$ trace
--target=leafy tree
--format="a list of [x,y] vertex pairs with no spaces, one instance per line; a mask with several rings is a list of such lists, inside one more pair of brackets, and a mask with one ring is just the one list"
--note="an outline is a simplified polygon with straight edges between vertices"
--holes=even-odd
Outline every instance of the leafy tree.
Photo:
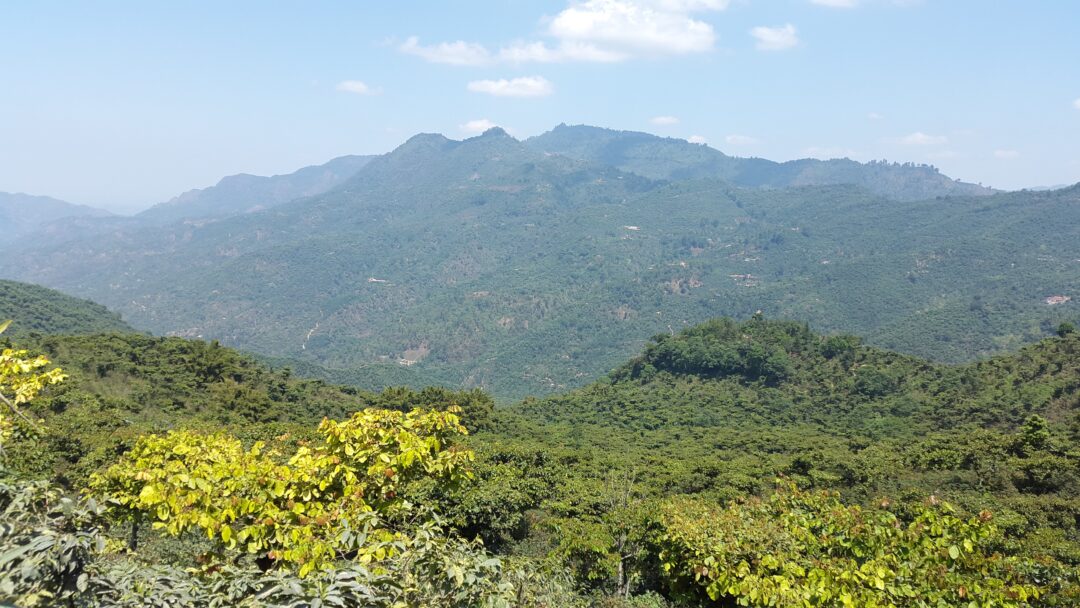
[[301,577],[349,554],[364,563],[387,558],[399,536],[382,519],[399,516],[413,507],[400,495],[404,486],[427,475],[452,485],[468,475],[466,468],[473,454],[450,443],[465,432],[453,408],[444,412],[416,410],[409,412],[367,409],[342,422],[324,420],[319,428],[323,443],[314,447],[302,445],[290,456],[268,449],[260,441],[247,450],[235,437],[180,431],[144,437],[118,463],[92,478],[91,488],[124,518],[135,523],[145,517],[166,533],[177,537],[193,527],[218,543],[219,548],[263,556],[272,562],[297,565]]
[[[30,357],[28,351],[5,348],[0,353],[0,457],[2,457],[5,443],[15,431],[17,424],[23,423],[34,429],[38,426],[19,407],[32,401],[46,386],[58,384],[66,378],[61,369],[55,368],[45,371],[40,371],[50,365],[50,361],[44,356]],[[10,326],[11,321],[0,322],[0,334]]]
[[672,590],[686,597],[698,597],[719,606],[728,601],[747,606],[880,607],[983,606],[1021,607],[1063,605],[1062,586],[1073,585],[1067,592],[1075,597],[1076,573],[1054,565],[1001,556],[999,549],[1003,540],[988,511],[969,519],[958,518],[950,506],[935,499],[914,509],[908,520],[896,515],[884,499],[878,506],[865,508],[842,504],[833,493],[806,493],[787,486],[766,500],[751,499],[720,507],[698,499],[675,499],[664,504],[661,517],[661,560]]

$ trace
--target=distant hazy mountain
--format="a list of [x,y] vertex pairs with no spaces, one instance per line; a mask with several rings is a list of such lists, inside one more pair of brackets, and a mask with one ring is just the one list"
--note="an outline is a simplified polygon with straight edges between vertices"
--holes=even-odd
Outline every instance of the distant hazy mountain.
[[1080,188],[908,201],[871,194],[865,186],[736,187],[718,178],[674,180],[680,154],[701,147],[661,140],[653,159],[667,177],[658,180],[544,149],[536,140],[521,143],[497,128],[471,140],[453,141],[439,135],[417,135],[327,192],[262,211],[202,222],[112,230],[107,235],[0,257],[0,275],[46,284],[112,306],[134,325],[157,333],[212,338],[265,355],[327,367],[341,380],[352,369],[394,368],[383,376],[490,388],[503,398],[587,383],[639,349],[647,338],[719,315],[747,316],[756,312],[808,321],[821,330],[864,334],[873,343],[943,360],[959,361],[1009,349],[1051,333],[1062,320],[1076,320],[1080,287]]
[[186,192],[167,202],[156,205],[138,215],[142,219],[161,224],[184,219],[217,218],[271,208],[298,198],[319,194],[327,191],[348,179],[371,160],[373,156],[358,156],[351,155],[336,158],[322,165],[305,167],[289,174],[266,177],[242,174],[225,177],[216,186]]
[[41,236],[40,232],[46,225],[59,219],[76,218],[98,218],[111,216],[109,212],[82,205],[77,205],[46,196],[36,196],[19,193],[10,193],[0,192],[0,248],[18,243],[30,245],[30,241],[38,240]]
[[612,166],[653,179],[676,180],[711,178],[746,187],[782,188],[796,186],[850,184],[863,187],[874,193],[901,200],[918,200],[950,195],[989,195],[993,190],[978,185],[957,181],[941,174],[933,166],[879,162],[861,163],[847,159],[822,160],[804,159],[779,163],[765,159],[732,157],[707,146],[673,138],[664,138],[646,133],[605,129],[596,127],[560,125],[550,132],[528,139],[525,143],[539,150]]

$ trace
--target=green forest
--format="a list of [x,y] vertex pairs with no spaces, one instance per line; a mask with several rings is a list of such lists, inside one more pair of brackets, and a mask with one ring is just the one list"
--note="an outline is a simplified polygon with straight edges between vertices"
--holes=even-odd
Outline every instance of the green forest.
[[[805,160],[786,163],[737,158],[682,140],[586,127],[560,127],[522,142],[497,129],[461,142],[425,133],[366,163],[327,191],[281,205],[263,195],[267,210],[206,219],[206,208],[244,210],[272,183],[245,188],[231,179],[160,210],[162,223],[143,224],[139,218],[77,241],[33,241],[0,256],[0,275],[41,284],[105,304],[142,332],[219,341],[326,380],[378,390],[395,385],[484,388],[502,404],[582,387],[641,350],[651,334],[677,331],[718,316],[747,317],[755,312],[809,322],[819,331],[857,334],[867,343],[940,362],[958,363],[1006,352],[1052,335],[1058,323],[1080,320],[1074,300],[1050,305],[1047,299],[1076,293],[1080,235],[1080,188],[1000,193],[952,180],[928,166]],[[308,192],[312,185],[301,179],[288,192]],[[186,211],[190,220],[164,222]]]
[[1010,353],[966,364],[940,364],[867,345],[855,335],[814,333],[806,324],[752,315],[741,320],[721,318],[655,336],[633,357],[586,387],[498,407],[483,390],[389,388],[376,392],[309,379],[212,342],[98,330],[111,314],[65,299],[64,320],[86,313],[85,327],[67,321],[1,336],[0,595],[18,606],[167,607],[261,606],[702,608],[712,606],[1036,607],[1080,604],[1080,333],[1065,321],[1047,339]]

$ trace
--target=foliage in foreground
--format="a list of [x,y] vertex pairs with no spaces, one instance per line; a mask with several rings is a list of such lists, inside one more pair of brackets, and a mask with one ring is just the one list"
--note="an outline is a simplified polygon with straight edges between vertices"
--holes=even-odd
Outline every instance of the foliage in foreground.
[[466,433],[454,412],[365,410],[342,422],[324,419],[319,428],[325,443],[311,448],[303,444],[289,458],[258,443],[246,450],[240,441],[230,436],[180,432],[144,437],[119,462],[92,479],[91,488],[131,520],[150,519],[155,527],[177,537],[193,528],[217,542],[219,549],[240,551],[299,566],[301,577],[350,553],[365,564],[393,553],[396,535],[371,524],[371,514],[393,517],[412,507],[398,495],[402,487],[424,476],[452,486],[467,474],[464,468],[473,454],[450,443],[454,436]]
[[399,537],[391,543],[393,556],[376,564],[350,562],[303,577],[286,567],[265,571],[250,562],[232,561],[208,567],[185,569],[176,565],[144,563],[135,555],[119,555],[106,553],[105,521],[102,508],[92,500],[79,501],[64,497],[45,482],[0,482],[0,513],[5,518],[0,530],[0,600],[10,600],[20,607],[69,606],[83,608],[132,608],[150,606],[197,608],[297,608],[317,605],[366,608],[403,608],[420,605],[435,608],[509,608],[513,606],[576,606],[572,594],[558,584],[548,587],[538,583],[538,574],[527,568],[509,564],[485,552],[482,547],[444,531],[432,521],[419,526],[409,537]]
[[1051,563],[1004,556],[1000,553],[1001,537],[988,511],[966,520],[956,516],[951,506],[935,501],[916,509],[909,520],[899,517],[885,500],[876,507],[846,506],[830,493],[800,492],[792,487],[781,490],[767,500],[751,499],[721,507],[692,498],[668,501],[662,509],[661,562],[675,592],[719,602],[732,601],[745,606],[863,607],[868,608],[954,606],[987,607],[1066,606],[1080,599],[1076,586],[1077,573]]

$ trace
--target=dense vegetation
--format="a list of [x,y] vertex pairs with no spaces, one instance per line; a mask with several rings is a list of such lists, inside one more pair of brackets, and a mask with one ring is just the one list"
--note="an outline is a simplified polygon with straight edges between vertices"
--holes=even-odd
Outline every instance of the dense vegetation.
[[[25,396],[0,469],[0,591],[28,606],[62,600],[80,606],[184,605],[295,606],[312,604],[375,606],[592,606],[598,608],[693,608],[708,606],[1072,606],[1080,599],[1080,451],[1080,333],[1064,323],[1056,336],[1009,355],[960,366],[940,365],[863,345],[855,336],[815,334],[801,323],[767,320],[758,315],[744,322],[722,319],[654,337],[640,354],[586,388],[497,410],[480,391],[390,389],[378,394],[293,377],[214,343],[133,335],[35,336],[23,345],[63,366]],[[0,381],[0,395],[13,393],[10,373]],[[42,359],[33,374],[53,369]]]
[[77,242],[28,244],[0,261],[0,273],[46,284],[105,303],[138,328],[162,334],[217,339],[332,380],[376,390],[388,385],[482,387],[504,401],[583,385],[641,349],[650,334],[675,331],[717,315],[747,316],[760,309],[770,316],[803,320],[822,330],[855,333],[876,345],[940,361],[965,361],[1013,350],[1050,335],[1060,322],[1077,318],[1074,300],[1048,306],[1046,297],[1074,295],[1078,288],[1080,189],[993,194],[948,179],[925,167],[809,161],[788,165],[727,157],[702,146],[647,136],[567,127],[522,143],[497,130],[459,143],[436,135],[418,135],[327,192],[256,213],[149,228],[141,222]]
[[950,179],[931,166],[908,163],[871,162],[865,164],[847,159],[818,160],[809,158],[779,163],[765,159],[732,157],[707,146],[691,144],[682,139],[664,138],[641,132],[618,131],[582,125],[570,126],[562,124],[551,131],[529,139],[525,143],[539,150],[606,165],[654,179],[680,181],[699,179],[718,179],[735,186],[758,188],[782,188],[794,186],[852,184],[892,199],[913,201],[945,196],[985,196],[993,192],[990,188]]
[[29,333],[76,335],[115,332],[134,332],[132,328],[122,321],[119,315],[96,303],[71,297],[53,290],[29,284],[0,280],[0,319],[14,320],[9,335],[22,336]]

